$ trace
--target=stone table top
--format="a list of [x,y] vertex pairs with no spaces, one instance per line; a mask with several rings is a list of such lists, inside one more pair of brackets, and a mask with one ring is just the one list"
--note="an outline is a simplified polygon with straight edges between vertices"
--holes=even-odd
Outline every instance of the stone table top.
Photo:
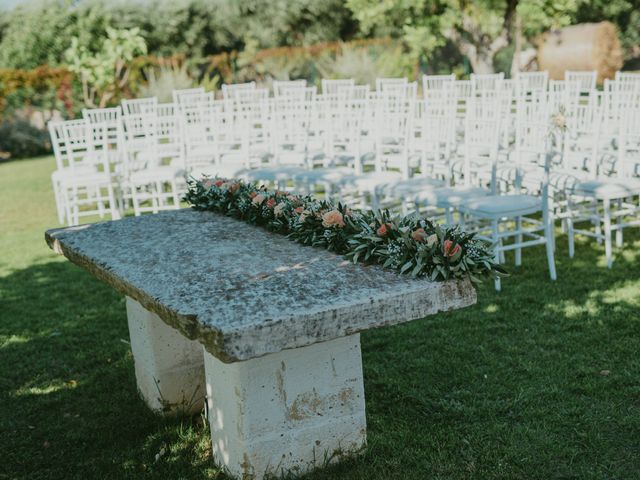
[[414,279],[377,266],[354,265],[343,257],[322,249],[300,245],[282,236],[219,214],[185,209],[100,223],[49,230],[44,234],[50,247],[124,294],[134,299],[189,338],[199,341],[212,354],[225,362],[234,362],[337,338],[371,328],[400,323],[473,304],[476,300],[475,290],[468,280],[460,280],[436,283],[423,279]]

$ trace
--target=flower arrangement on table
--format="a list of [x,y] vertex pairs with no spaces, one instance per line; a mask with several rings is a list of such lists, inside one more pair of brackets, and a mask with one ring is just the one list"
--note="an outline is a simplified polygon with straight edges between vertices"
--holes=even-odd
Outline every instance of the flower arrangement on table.
[[345,256],[352,261],[375,264],[417,277],[426,277],[433,281],[467,277],[477,283],[484,277],[505,276],[506,272],[494,259],[494,254],[489,243],[463,231],[456,227],[441,227],[415,214],[394,218],[387,211],[369,211],[351,210],[346,205],[276,190],[271,190],[241,181],[206,177],[200,180],[189,180],[185,200],[196,210],[218,212],[284,235],[300,244],[321,247]]

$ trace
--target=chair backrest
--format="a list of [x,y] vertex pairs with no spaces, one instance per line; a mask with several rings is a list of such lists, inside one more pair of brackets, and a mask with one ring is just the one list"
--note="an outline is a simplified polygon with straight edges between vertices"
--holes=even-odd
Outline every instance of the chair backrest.
[[439,91],[443,90],[447,86],[452,84],[455,82],[456,78],[455,74],[451,74],[449,75],[423,75],[422,80],[423,92],[423,96],[426,98],[428,94],[434,91]]
[[578,82],[579,86],[580,93],[589,93],[596,88],[597,75],[597,71],[572,71],[566,70],[564,78],[565,80],[571,82]]
[[84,166],[102,167],[108,170],[108,164],[105,158],[101,163],[95,154],[92,134],[89,122],[85,119],[78,119],[76,120],[69,120],[62,122],[62,138],[65,145],[64,147],[66,154],[67,166],[72,169]]
[[504,72],[493,74],[471,74],[470,79],[476,91],[493,90],[498,90],[502,88],[502,84],[504,79]]
[[339,89],[347,87],[351,87],[355,86],[355,79],[321,79],[322,94],[336,95]]
[[516,89],[521,92],[542,91],[546,91],[548,87],[549,76],[547,70],[539,72],[519,72],[515,78],[516,84]]
[[111,163],[118,162],[122,139],[121,125],[121,111],[120,107],[112,107],[114,108],[82,109],[83,118],[87,120],[90,126],[90,130],[93,137],[93,145],[95,150],[102,151],[108,151]]
[[236,93],[241,91],[252,90],[256,88],[256,83],[252,81],[252,82],[243,83],[235,84],[223,84],[221,88],[222,88],[223,99],[232,99]]
[[292,80],[282,81],[275,80],[272,85],[274,94],[274,96],[279,96],[288,94],[299,90],[303,90],[307,88],[307,81],[304,79],[300,79],[296,80]]
[[130,99],[123,99],[121,103],[124,116],[125,115],[156,115],[156,111],[158,103],[157,97],[148,97],[150,98]]
[[408,78],[404,77],[397,77],[393,78],[376,78],[376,92],[383,92],[388,89],[400,85],[405,85],[409,83]]
[[66,156],[66,144],[64,140],[63,127],[64,121],[50,121],[48,124],[48,129],[50,136],[53,151],[56,162],[57,169],[61,170],[68,166]]
[[173,102],[174,104],[179,105],[182,103],[185,97],[189,97],[195,95],[204,94],[206,90],[202,87],[195,87],[197,88],[183,89],[173,90],[172,94]]

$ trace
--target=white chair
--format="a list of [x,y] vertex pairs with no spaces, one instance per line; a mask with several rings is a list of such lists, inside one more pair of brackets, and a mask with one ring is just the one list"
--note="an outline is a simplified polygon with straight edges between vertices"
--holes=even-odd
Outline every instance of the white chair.
[[155,97],[148,97],[150,98],[130,99],[123,99],[121,102],[122,110],[124,115],[148,115],[155,116],[157,111],[158,99]]
[[295,94],[296,91],[302,90],[304,91],[307,87],[307,81],[303,79],[298,79],[300,80],[273,81],[272,85],[274,96],[277,97],[287,94]]
[[473,86],[476,91],[493,90],[498,90],[502,88],[504,80],[504,74],[502,71],[501,73],[491,74],[470,74],[470,80]]
[[241,92],[248,91],[256,89],[256,82],[246,82],[248,83],[230,84],[223,84],[221,88],[224,99],[233,99],[236,93],[237,92]]
[[187,97],[197,96],[205,93],[205,89],[202,87],[196,87],[196,88],[173,90],[172,94],[173,104],[177,105],[181,105]]
[[597,71],[571,71],[567,70],[564,77],[565,81],[572,82],[577,82],[579,86],[579,92],[588,94],[596,88],[597,75]]
[[404,77],[397,77],[393,78],[376,78],[376,92],[381,93],[379,92],[384,92],[391,87],[407,85],[409,83],[408,78]]
[[116,202],[108,158],[106,155],[97,155],[93,147],[93,136],[89,122],[83,119],[50,124],[49,129],[52,136],[58,169],[54,173],[52,177],[61,223],[78,224],[81,217],[99,215],[102,219],[107,212],[113,220],[120,218]]
[[[554,228],[553,213],[549,207],[548,185],[549,181],[549,171],[553,156],[552,152],[544,153],[549,149],[544,141],[540,146],[540,153],[544,167],[544,173],[540,184],[536,190],[528,192],[516,190],[509,194],[502,195],[496,194],[468,199],[461,202],[458,207],[461,213],[477,221],[488,222],[489,236],[494,245],[495,257],[496,262],[502,262],[504,252],[515,249],[515,262],[517,266],[521,264],[522,249],[539,245],[545,245],[550,277],[553,281],[557,279],[554,255]],[[544,138],[548,131],[548,126],[546,122],[538,125],[529,125],[533,129],[538,129],[540,137]],[[501,291],[501,283],[499,277],[495,282],[496,291]],[[530,216],[541,213],[542,222]],[[513,243],[505,244],[504,239],[513,239]],[[486,229],[481,227],[481,232]]]
[[179,184],[184,181],[184,168],[179,165],[164,164],[164,153],[158,139],[158,132],[162,130],[162,122],[157,117],[144,114],[123,115],[124,174],[122,184],[128,198],[131,198],[135,216],[150,212],[156,213],[162,210],[180,209],[180,195]]
[[345,88],[349,88],[355,86],[355,79],[321,79],[322,95],[337,95],[339,90]]
[[442,90],[455,82],[456,78],[455,74],[451,74],[449,75],[423,75],[422,80],[423,91],[423,95],[426,99],[429,94],[433,92],[437,92]]

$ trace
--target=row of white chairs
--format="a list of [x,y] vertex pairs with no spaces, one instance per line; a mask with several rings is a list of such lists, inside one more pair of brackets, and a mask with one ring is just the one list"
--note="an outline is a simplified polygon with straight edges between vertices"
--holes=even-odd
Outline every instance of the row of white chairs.
[[[570,255],[574,255],[574,235],[584,233],[604,242],[609,267],[612,261],[611,236],[615,230],[617,245],[621,246],[623,229],[638,224],[639,169],[640,76],[621,72],[601,90],[596,90],[596,72],[568,72],[564,81],[549,80],[546,72],[531,72],[506,80],[502,74],[472,75],[470,80],[457,81],[453,75],[423,76],[421,99],[417,83],[404,78],[377,79],[375,92],[348,79],[322,80],[322,94],[302,80],[273,83],[273,94],[253,83],[222,86],[220,99],[200,88],[174,91],[172,104],[159,104],[155,98],[123,100],[120,108],[84,110],[83,119],[49,124],[58,167],[52,178],[61,223],[78,223],[81,216],[110,213],[116,219],[131,205],[135,214],[179,207],[186,176],[214,175],[242,177],[247,180],[333,197],[361,207],[384,207],[406,212],[415,210],[475,229],[495,241],[497,259],[503,261],[505,251],[514,250],[517,265],[524,247],[546,244],[551,278],[555,278],[553,222],[558,218],[568,233]],[[567,123],[567,133],[548,135],[552,116],[556,123]]]

